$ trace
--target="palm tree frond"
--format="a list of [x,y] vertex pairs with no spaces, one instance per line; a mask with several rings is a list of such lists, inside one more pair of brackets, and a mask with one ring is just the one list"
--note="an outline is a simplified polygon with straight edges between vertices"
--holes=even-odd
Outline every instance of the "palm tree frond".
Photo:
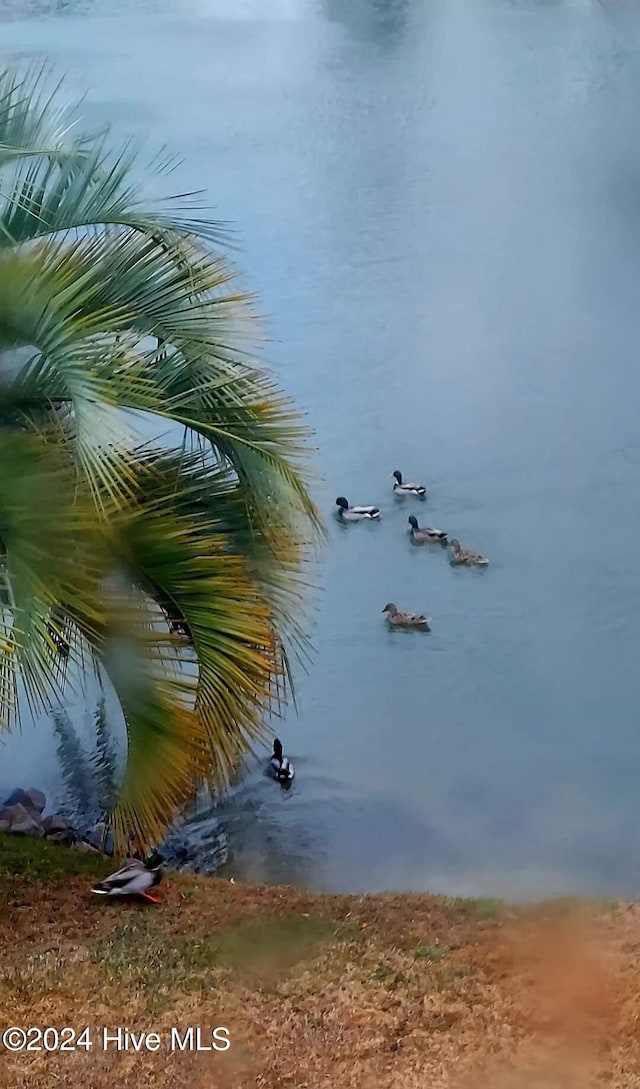
[[[34,710],[48,707],[93,668],[104,683],[110,680],[123,712],[129,741],[127,766],[113,817],[116,847],[156,840],[203,780],[222,789],[290,691],[290,652],[307,653],[304,614],[309,548],[322,534],[322,521],[309,492],[308,428],[296,408],[249,352],[257,326],[251,299],[238,287],[236,270],[216,248],[223,240],[222,227],[205,216],[196,193],[149,208],[139,181],[140,152],[131,144],[112,154],[107,133],[90,136],[72,130],[57,89],[48,96],[46,72],[20,77],[0,72],[0,725],[15,717],[23,688]],[[167,426],[185,437],[143,442],[142,435]]]

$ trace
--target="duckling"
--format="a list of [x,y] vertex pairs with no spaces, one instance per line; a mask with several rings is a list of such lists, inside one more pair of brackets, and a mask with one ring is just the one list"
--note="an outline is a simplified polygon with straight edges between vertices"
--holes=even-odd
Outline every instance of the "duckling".
[[276,780],[283,784],[289,784],[293,781],[294,775],[294,770],[291,761],[283,755],[283,747],[281,741],[275,737],[273,744],[273,754],[270,761],[270,770]]
[[380,518],[380,511],[378,507],[374,506],[350,506],[347,499],[341,496],[336,499],[336,505],[338,508],[338,514],[341,519],[345,521],[376,520]]
[[451,565],[484,566],[488,566],[488,559],[477,552],[467,549],[463,549],[457,539],[452,539],[450,543],[451,550],[450,561]]
[[417,628],[429,631],[429,618],[422,614],[412,614],[400,611],[394,603],[388,603],[382,611],[386,616],[388,622],[391,627],[406,628]]
[[417,518],[412,514],[408,520],[411,527],[410,531],[410,535],[413,541],[418,544],[429,543],[439,543],[443,545],[447,543],[448,533],[435,528],[419,527]]
[[162,857],[155,851],[146,861],[135,859],[128,860],[121,869],[109,876],[92,888],[94,894],[113,897],[141,896],[153,903],[159,902],[156,898],[150,895],[149,890],[160,884],[163,874],[161,866]]
[[427,493],[425,486],[419,484],[407,482],[403,482],[402,474],[399,470],[395,470],[392,475],[395,480],[393,487],[394,493],[399,496],[411,496],[424,499]]

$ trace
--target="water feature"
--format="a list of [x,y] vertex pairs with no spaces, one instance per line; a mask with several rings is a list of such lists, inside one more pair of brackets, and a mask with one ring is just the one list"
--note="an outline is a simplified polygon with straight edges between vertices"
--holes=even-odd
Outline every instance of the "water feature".
[[[384,506],[381,524],[340,527],[331,518],[314,619],[312,669],[298,680],[299,712],[277,726],[298,772],[294,789],[284,795],[255,768],[239,786],[225,809],[237,875],[351,889],[428,888],[464,893],[532,896],[563,892],[635,892],[640,861],[640,735],[635,606],[640,584],[633,548],[640,533],[638,399],[640,203],[638,8],[631,0],[165,0],[136,5],[81,0],[0,0],[1,60],[47,57],[68,75],[69,90],[89,90],[84,117],[174,148],[184,157],[176,188],[208,188],[218,215],[237,225],[247,286],[259,291],[271,339],[263,355],[308,412],[318,438],[318,499],[330,514],[335,495]],[[441,552],[410,547],[405,522],[415,505],[393,501],[390,473],[397,467],[428,484],[432,494],[420,515],[490,556],[486,573],[450,569]],[[2,779],[54,788],[55,762],[41,723],[35,747],[24,733],[4,747]],[[388,635],[379,612],[387,600],[432,616],[429,636]]]

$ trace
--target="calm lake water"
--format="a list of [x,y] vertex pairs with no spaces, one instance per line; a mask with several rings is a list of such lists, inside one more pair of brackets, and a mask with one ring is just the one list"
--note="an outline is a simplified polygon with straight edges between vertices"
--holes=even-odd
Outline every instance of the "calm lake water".
[[[175,187],[208,189],[219,217],[235,222],[248,285],[259,292],[271,339],[264,355],[307,411],[317,436],[320,500],[330,519],[314,619],[312,668],[298,682],[299,711],[277,727],[297,768],[295,788],[286,795],[254,769],[226,809],[237,875],[343,889],[407,888],[528,897],[583,891],[634,894],[640,887],[640,672],[638,668],[640,399],[640,56],[640,9],[634,0],[153,0],[135,5],[94,0],[0,0],[0,59],[49,58],[74,92],[90,90],[82,111],[88,124],[110,119],[118,133],[139,133],[185,157]],[[416,513],[491,557],[486,573],[450,569],[442,552],[412,548],[404,531],[415,504],[393,501],[390,474],[396,466],[431,486],[430,500]],[[4,749],[1,782],[43,785],[55,794],[57,769],[47,731],[27,729]],[[431,635],[388,634],[379,611],[389,599],[432,616]],[[381,524],[341,527],[330,514],[335,495],[384,507]]]

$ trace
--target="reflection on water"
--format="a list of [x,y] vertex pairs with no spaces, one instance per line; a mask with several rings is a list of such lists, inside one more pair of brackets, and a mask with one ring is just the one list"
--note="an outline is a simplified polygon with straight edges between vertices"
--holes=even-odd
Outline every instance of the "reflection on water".
[[[236,874],[297,880],[329,888],[417,887],[481,893],[632,892],[640,868],[637,707],[640,703],[635,602],[640,590],[632,543],[640,536],[638,429],[640,312],[636,299],[640,259],[638,124],[640,7],[622,0],[454,0],[444,3],[307,0],[158,0],[153,14],[97,4],[60,13],[43,5],[3,25],[0,55],[45,55],[67,70],[72,89],[90,88],[84,115],[91,125],[112,118],[118,133],[135,131],[184,155],[176,189],[210,188],[218,216],[234,221],[241,233],[248,286],[259,291],[272,338],[265,356],[310,415],[320,451],[317,499],[329,513],[336,495],[384,508],[380,525],[338,527],[331,518],[315,619],[313,666],[298,682],[300,716],[289,715],[277,728],[296,765],[296,786],[286,797],[255,768],[225,804]],[[485,577],[450,569],[443,554],[410,547],[406,506],[393,503],[390,474],[397,467],[431,486],[424,520],[443,527],[492,559]],[[40,729],[38,747],[10,740],[3,765],[6,780],[54,791],[55,747]],[[389,599],[433,617],[431,636],[392,639],[379,613]],[[190,825],[204,855],[220,809]]]
[[[105,5],[103,0],[0,0],[0,23],[12,20],[28,21],[32,19],[46,19],[69,16],[105,15]],[[140,12],[151,12],[163,10],[166,6],[162,0],[137,0],[136,9]],[[110,0],[108,14],[115,15],[117,11],[130,9],[130,5],[124,0]]]
[[412,6],[408,0],[322,0],[322,7],[327,19],[340,23],[355,35],[379,44],[382,49],[387,50],[400,42],[407,28]]

